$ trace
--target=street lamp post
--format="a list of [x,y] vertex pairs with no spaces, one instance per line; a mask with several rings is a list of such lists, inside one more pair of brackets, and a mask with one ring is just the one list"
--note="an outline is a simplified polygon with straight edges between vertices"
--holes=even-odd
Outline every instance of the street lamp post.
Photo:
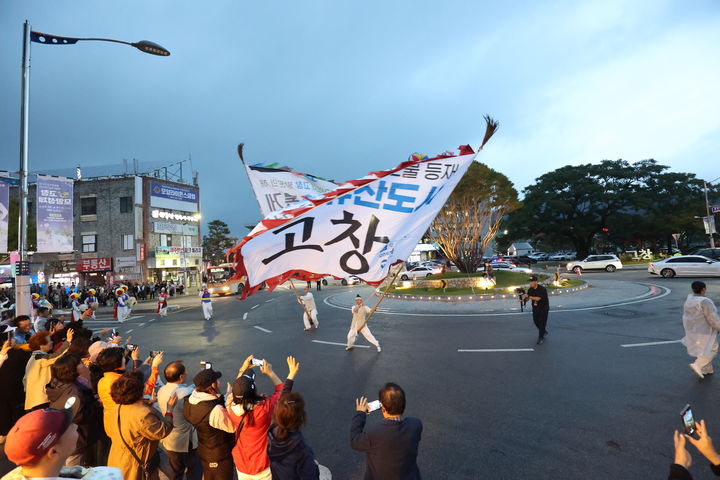
[[30,51],[30,42],[52,45],[66,45],[75,44],[79,41],[99,41],[126,44],[146,53],[159,56],[169,56],[170,52],[158,44],[145,40],[132,43],[118,40],[101,38],[83,38],[65,37],[32,31],[29,21],[25,20],[23,31],[23,45],[21,75],[21,118],[20,141],[19,190],[19,222],[18,243],[19,263],[16,267],[15,289],[16,293],[16,315],[29,315],[31,311],[30,286],[30,271],[28,259],[27,230],[28,198],[28,152],[29,98]]

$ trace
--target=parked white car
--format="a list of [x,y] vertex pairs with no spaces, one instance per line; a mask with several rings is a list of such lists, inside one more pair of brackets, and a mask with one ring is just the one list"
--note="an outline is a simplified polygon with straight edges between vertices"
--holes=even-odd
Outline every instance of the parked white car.
[[[511,271],[519,273],[524,273],[529,274],[533,272],[530,268],[520,267],[508,262],[495,262],[490,264],[494,270],[500,270]],[[481,267],[476,270],[479,271],[483,271],[485,267]]]
[[699,277],[720,276],[720,262],[703,256],[695,255],[684,255],[671,257],[648,264],[648,272],[653,275],[660,275],[666,278],[671,278],[677,276]]
[[409,280],[415,280],[427,277],[431,275],[441,273],[442,271],[442,267],[419,266],[408,270],[404,271],[400,273],[400,279],[404,281]]
[[331,276],[327,276],[322,279],[322,284],[326,286],[329,285],[343,285],[341,286],[353,285],[361,283],[362,281],[361,279],[355,276],[350,276],[339,279],[335,279],[335,278]]
[[528,257],[535,260],[547,260],[550,256],[546,253],[542,252],[534,252],[530,254],[529,253]]
[[610,273],[623,268],[622,262],[620,260],[616,255],[606,254],[601,255],[591,255],[583,260],[569,262],[566,266],[567,271],[574,271],[575,273],[579,273],[585,270],[604,270]]

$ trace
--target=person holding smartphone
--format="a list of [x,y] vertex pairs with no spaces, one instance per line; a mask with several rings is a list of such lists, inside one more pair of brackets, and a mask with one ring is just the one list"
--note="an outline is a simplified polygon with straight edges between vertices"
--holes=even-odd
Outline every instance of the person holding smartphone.
[[700,453],[710,462],[710,467],[715,476],[720,476],[720,455],[716,450],[706,427],[705,421],[703,420],[694,424],[694,433],[698,435],[698,439],[686,433],[682,433],[676,430],[674,433],[674,442],[675,450],[674,463],[671,465],[668,480],[692,480],[692,476],[689,472],[689,469],[692,464],[692,458],[686,447],[688,441],[695,446]]

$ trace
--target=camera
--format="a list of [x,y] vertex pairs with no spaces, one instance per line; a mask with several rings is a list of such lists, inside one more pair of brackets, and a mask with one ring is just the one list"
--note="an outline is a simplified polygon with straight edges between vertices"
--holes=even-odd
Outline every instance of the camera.
[[518,299],[520,303],[521,312],[523,312],[527,301],[528,300],[523,297],[526,295],[526,291],[523,287],[519,287],[515,289],[515,293],[518,295]]

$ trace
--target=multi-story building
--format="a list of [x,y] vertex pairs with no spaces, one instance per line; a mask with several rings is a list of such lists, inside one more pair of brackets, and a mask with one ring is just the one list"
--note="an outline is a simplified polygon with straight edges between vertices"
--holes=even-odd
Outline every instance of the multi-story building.
[[[202,277],[202,247],[200,232],[200,196],[196,178],[192,184],[179,183],[151,176],[129,174],[79,180],[74,182],[74,251],[70,253],[35,253],[30,257],[38,282],[102,286],[120,283],[159,282],[172,280],[190,287],[197,287]],[[35,189],[31,185],[29,195],[29,215],[34,216]]]

